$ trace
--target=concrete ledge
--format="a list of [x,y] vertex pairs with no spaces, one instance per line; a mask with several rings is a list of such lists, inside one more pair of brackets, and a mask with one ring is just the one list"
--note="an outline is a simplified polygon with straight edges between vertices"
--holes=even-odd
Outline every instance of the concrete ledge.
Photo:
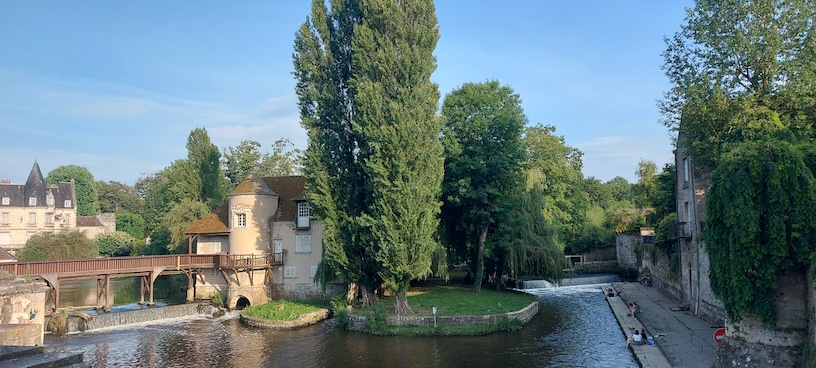
[[0,324],[0,345],[13,346],[39,346],[43,344],[43,324]]
[[291,330],[300,328],[315,324],[330,317],[331,314],[329,310],[324,308],[313,312],[302,314],[297,319],[290,321],[276,321],[248,316],[245,312],[241,311],[239,317],[241,323],[249,326],[265,328],[277,330]]
[[[606,298],[612,311],[616,318],[620,326],[624,336],[620,343],[625,344],[628,337],[629,331],[628,327],[634,327],[635,329],[645,331],[643,324],[635,317],[627,315],[629,311],[626,301],[618,296]],[[661,350],[657,345],[631,345],[630,348],[642,367],[646,367],[671,368],[672,366]],[[617,296],[618,292],[611,284],[602,288],[606,291],[609,287],[614,289]]]
[[[501,314],[483,315],[445,316],[437,316],[437,325],[462,325],[482,323],[483,324],[496,323],[505,318],[512,320],[513,319],[518,319],[525,325],[539,313],[539,301],[535,301],[526,307],[520,310]],[[430,326],[434,325],[434,316],[390,316],[385,319],[385,325],[401,325]],[[350,320],[349,329],[356,331],[364,331],[367,324],[366,317],[352,314],[348,316]]]

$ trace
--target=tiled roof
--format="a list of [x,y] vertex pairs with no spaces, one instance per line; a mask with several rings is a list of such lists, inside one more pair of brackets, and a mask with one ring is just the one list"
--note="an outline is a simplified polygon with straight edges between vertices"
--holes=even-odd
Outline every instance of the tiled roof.
[[[275,216],[275,221],[294,221],[297,214],[297,201],[305,201],[305,180],[302,176],[268,177],[257,179],[252,174],[228,195],[256,194],[279,195],[279,209]],[[229,224],[229,210],[227,201],[206,217],[191,224],[184,234],[206,234],[229,233],[228,222]]]
[[227,225],[228,221],[228,201],[226,201],[213,212],[204,218],[191,224],[185,232],[185,234],[204,234],[225,233],[229,233],[229,229]]
[[17,259],[8,252],[1,248],[0,249],[0,262],[9,261],[17,261]]
[[[55,185],[46,186],[41,171],[37,162],[35,162],[30,173],[26,183],[22,185],[18,184],[0,183],[0,197],[5,197],[9,198],[9,206],[14,207],[29,207],[29,198],[36,198],[36,205],[32,207],[47,207],[46,197],[49,190],[54,198],[54,208],[76,208],[75,204],[74,182],[61,182]],[[65,200],[70,200],[69,206],[65,206]]]
[[280,195],[279,204],[279,211],[276,215],[275,221],[292,221],[296,220],[297,212],[297,201],[305,201],[305,178],[302,176],[288,176],[284,177],[267,177],[263,178],[266,185]]
[[257,178],[254,174],[251,173],[231,192],[226,196],[243,195],[277,195],[261,178]]
[[77,216],[76,221],[76,226],[79,227],[100,227],[104,226],[99,220],[96,216]]

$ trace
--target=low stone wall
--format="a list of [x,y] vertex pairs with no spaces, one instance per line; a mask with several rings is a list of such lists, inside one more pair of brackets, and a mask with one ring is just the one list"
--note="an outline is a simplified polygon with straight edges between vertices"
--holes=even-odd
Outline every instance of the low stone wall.
[[0,346],[41,346],[43,343],[43,324],[0,324]]
[[269,284],[271,299],[278,300],[316,300],[321,299],[326,300],[331,299],[342,286],[338,284],[328,284],[325,291],[318,285],[314,283],[291,283],[287,284]]
[[239,316],[240,322],[246,325],[254,327],[267,328],[277,330],[291,330],[300,328],[315,324],[330,317],[331,313],[329,309],[324,308],[317,311],[308,313],[301,315],[296,319],[291,321],[276,321],[248,316],[245,312],[242,311]]
[[43,331],[45,308],[45,293],[49,289],[45,283],[32,281],[22,278],[13,278],[13,276],[6,276],[0,282],[0,332],[0,345],[11,345],[32,346],[43,345]]
[[[506,317],[508,320],[517,319],[526,324],[535,317],[539,311],[539,302],[535,301],[521,310],[502,314],[484,315],[446,316],[437,316],[437,325],[453,325],[484,324],[497,323]],[[386,317],[385,324],[390,325],[434,326],[434,316],[392,316]],[[365,331],[367,324],[366,317],[358,315],[349,315],[350,322],[348,329],[356,331]]]

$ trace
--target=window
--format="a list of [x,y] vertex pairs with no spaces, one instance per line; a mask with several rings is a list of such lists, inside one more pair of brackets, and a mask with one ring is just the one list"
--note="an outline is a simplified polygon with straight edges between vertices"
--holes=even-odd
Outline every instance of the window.
[[72,201],[70,200],[65,200],[64,203],[64,207],[67,208],[71,208],[72,206]]
[[310,210],[307,202],[297,202],[297,220],[296,227],[302,229],[310,227]]
[[310,235],[296,235],[296,246],[295,253],[311,253],[311,239]]
[[1,216],[0,214],[0,224],[5,225],[9,225],[9,213],[7,212],[3,212]]
[[6,245],[10,244],[10,237],[9,233],[5,232],[6,233],[0,233],[0,245]]
[[28,218],[28,224],[31,225],[35,225],[37,222],[37,218],[36,213],[29,213]]
[[2,205],[10,205],[10,197],[2,197]]
[[36,206],[37,204],[37,198],[35,197],[30,197],[28,203],[29,206]]
[[244,213],[239,213],[241,214],[237,214],[237,227],[246,227],[247,217],[248,216]]
[[26,235],[26,241],[30,240],[36,233],[34,232],[27,232]]
[[319,266],[313,265],[310,270],[310,277],[313,278],[315,277],[317,272],[317,267]]
[[285,266],[284,269],[284,277],[287,278],[295,278],[296,276],[296,266]]
[[276,253],[282,253],[283,251],[282,243],[282,239],[275,239],[274,242],[274,248],[273,252]]
[[689,184],[690,176],[690,168],[688,158],[683,158],[683,178],[684,182],[683,183],[683,188],[688,188]]
[[54,217],[53,213],[47,213],[45,216],[45,224],[48,225],[53,225],[54,223]]

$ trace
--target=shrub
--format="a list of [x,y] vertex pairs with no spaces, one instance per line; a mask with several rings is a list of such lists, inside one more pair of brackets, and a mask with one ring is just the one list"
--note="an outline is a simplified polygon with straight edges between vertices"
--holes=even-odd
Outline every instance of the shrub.
[[17,254],[17,258],[22,261],[34,261],[51,260],[70,259],[93,258],[98,256],[98,249],[96,243],[88,238],[84,233],[76,230],[53,233],[39,233],[31,237],[26,244]]
[[105,256],[125,256],[130,255],[134,248],[135,242],[134,238],[128,233],[120,231],[115,231],[117,232],[99,234],[96,238],[96,242],[100,255]]

